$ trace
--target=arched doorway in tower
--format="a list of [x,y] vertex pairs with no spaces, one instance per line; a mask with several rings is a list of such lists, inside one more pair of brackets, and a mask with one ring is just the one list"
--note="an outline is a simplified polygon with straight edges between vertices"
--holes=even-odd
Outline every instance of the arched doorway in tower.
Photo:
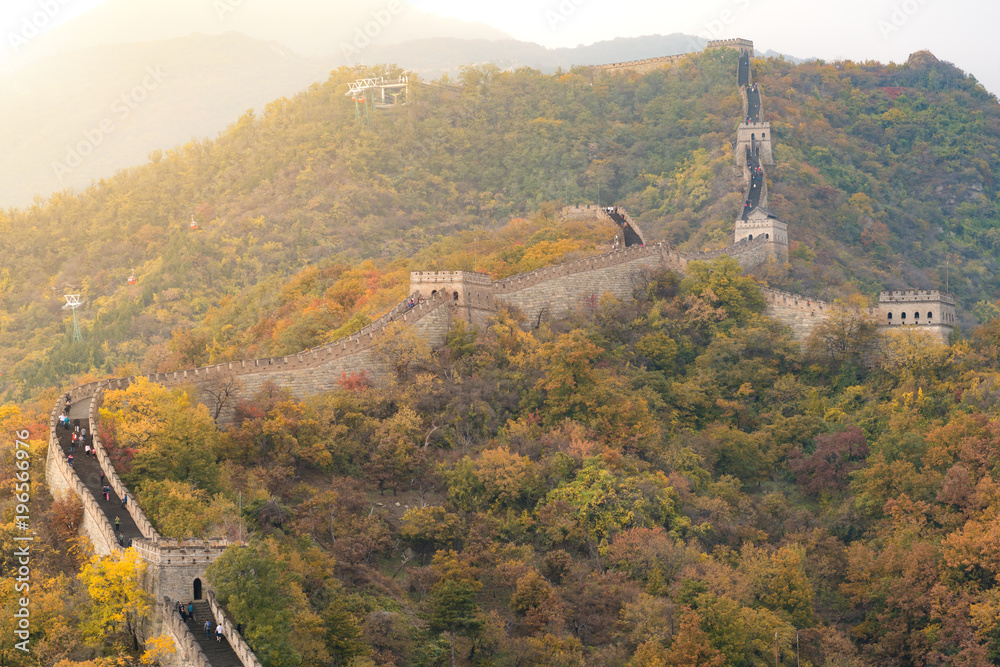
[[200,578],[196,578],[193,583],[193,600],[202,600],[202,583]]

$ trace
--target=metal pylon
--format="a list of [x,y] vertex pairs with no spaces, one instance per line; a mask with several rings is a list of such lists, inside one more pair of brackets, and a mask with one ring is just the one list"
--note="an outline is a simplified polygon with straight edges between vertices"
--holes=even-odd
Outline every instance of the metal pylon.
[[71,310],[73,317],[73,342],[78,343],[82,342],[82,335],[79,326],[77,316],[77,309],[81,306],[83,302],[79,295],[63,295],[67,302],[63,307],[64,310]]

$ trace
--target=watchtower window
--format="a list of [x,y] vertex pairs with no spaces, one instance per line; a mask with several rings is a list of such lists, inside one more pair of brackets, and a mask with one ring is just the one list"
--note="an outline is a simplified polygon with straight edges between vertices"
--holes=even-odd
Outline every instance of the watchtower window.
[[766,233],[765,235],[765,239],[768,240],[769,240],[769,234]]
[[891,323],[891,321],[893,318],[893,313],[891,312],[889,312],[887,316],[887,318]]
[[198,600],[202,599],[202,583],[200,578],[195,578],[193,584],[193,599]]
[[932,319],[933,315],[933,313],[929,311],[927,314],[927,318],[930,319]]
[[457,291],[453,293],[453,301],[458,301],[459,297],[459,293]]
[[901,319],[905,320],[906,318],[906,313],[904,312],[902,313],[901,314]]
[[766,133],[763,133],[762,131],[762,137],[761,137],[763,141],[766,137]]
[[914,315],[914,319],[919,319],[920,316],[919,312],[915,312]]
[[753,240],[753,235],[751,234],[749,235],[748,236],[748,240]]
[[755,133],[752,133],[751,136],[751,141],[755,141]]

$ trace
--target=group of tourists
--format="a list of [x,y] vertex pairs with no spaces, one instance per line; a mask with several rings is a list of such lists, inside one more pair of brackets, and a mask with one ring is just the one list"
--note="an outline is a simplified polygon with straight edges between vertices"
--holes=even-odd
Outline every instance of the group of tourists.
[[[195,615],[193,602],[190,602],[186,607],[181,602],[177,602],[177,610],[181,617],[183,622],[186,623],[195,619]],[[207,639],[211,639],[213,634],[213,621],[210,619],[205,621],[204,628]],[[223,635],[223,630],[221,624],[214,624],[214,634],[217,642],[221,642]]]
[[63,414],[58,417],[58,426],[68,431],[72,431],[70,441],[69,451],[67,458],[68,464],[72,467],[75,454],[75,450],[78,445],[83,447],[86,456],[96,456],[96,451],[88,437],[88,432],[86,426],[81,424],[79,418],[70,420],[69,413],[70,404],[67,404]]

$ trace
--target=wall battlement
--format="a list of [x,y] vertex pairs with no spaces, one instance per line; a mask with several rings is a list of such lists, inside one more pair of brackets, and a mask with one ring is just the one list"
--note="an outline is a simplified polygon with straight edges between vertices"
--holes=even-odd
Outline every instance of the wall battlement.
[[[491,277],[487,274],[479,272],[459,271],[430,271],[428,272],[411,272],[410,279],[411,285],[418,283],[423,284],[450,283],[454,281],[460,281],[472,284],[476,284],[487,285],[492,283]],[[411,294],[416,291],[411,288]]]
[[955,305],[955,299],[953,295],[939,290],[896,290],[880,292],[879,303],[931,302],[939,302]]
[[686,53],[659,57],[605,64],[594,66],[595,71],[616,72],[631,71],[643,73],[651,71],[677,63],[685,58],[690,54]]

